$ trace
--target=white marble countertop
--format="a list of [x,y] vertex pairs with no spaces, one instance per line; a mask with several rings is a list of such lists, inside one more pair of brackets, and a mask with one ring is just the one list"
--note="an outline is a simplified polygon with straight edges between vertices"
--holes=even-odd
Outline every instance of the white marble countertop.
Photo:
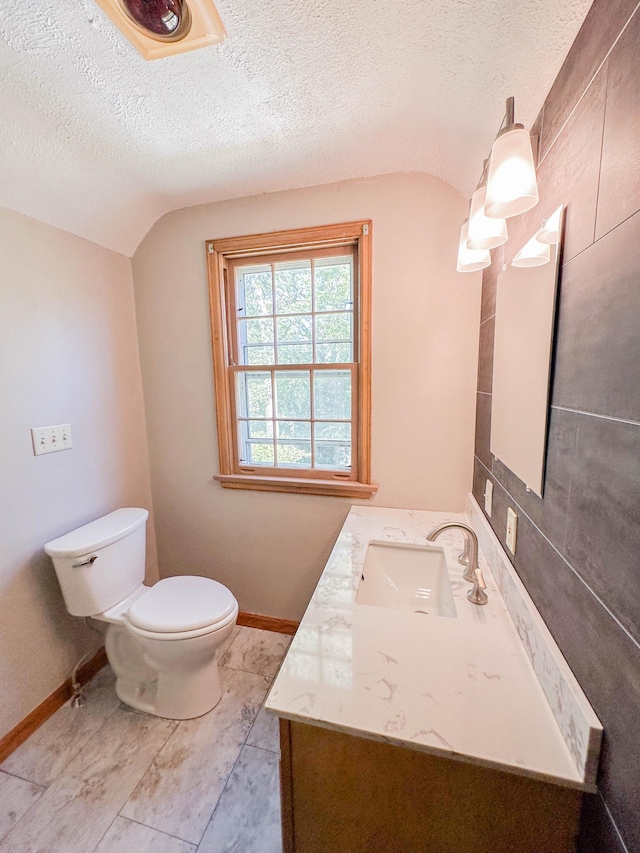
[[470,586],[462,577],[463,567],[457,562],[463,535],[456,530],[442,533],[435,544],[444,546],[458,618],[430,617],[407,611],[355,604],[355,599],[368,542],[372,539],[424,544],[426,534],[439,523],[452,519],[468,523],[467,515],[356,506],[351,509],[266,702],[266,709],[278,716],[536,778],[574,788],[590,790],[576,766],[483,554],[478,558],[485,575],[489,600],[486,606],[472,605],[465,597]]

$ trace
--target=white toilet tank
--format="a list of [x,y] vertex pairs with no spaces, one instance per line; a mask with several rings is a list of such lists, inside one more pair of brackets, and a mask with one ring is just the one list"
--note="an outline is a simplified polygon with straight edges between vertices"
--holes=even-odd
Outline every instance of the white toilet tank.
[[48,543],[44,547],[47,554],[52,557],[54,566],[69,613],[76,616],[93,616],[103,612],[124,599],[143,582],[145,573],[146,530],[145,524],[149,514],[145,508],[121,508]]

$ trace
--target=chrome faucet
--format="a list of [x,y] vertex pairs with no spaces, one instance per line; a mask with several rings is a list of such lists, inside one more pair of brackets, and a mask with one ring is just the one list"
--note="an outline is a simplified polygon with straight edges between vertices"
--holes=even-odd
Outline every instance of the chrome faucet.
[[463,553],[458,560],[463,565],[467,565],[463,575],[464,579],[471,583],[475,583],[477,578],[475,573],[478,566],[478,542],[476,533],[472,528],[465,524],[458,522],[445,522],[432,529],[426,537],[427,541],[432,542],[444,531],[450,529],[459,529],[465,534],[465,545]]

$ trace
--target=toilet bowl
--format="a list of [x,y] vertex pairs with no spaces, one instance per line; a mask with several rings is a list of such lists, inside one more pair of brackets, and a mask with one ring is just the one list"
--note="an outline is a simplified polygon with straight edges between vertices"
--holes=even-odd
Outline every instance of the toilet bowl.
[[149,513],[142,508],[121,509],[46,544],[44,549],[52,558],[68,610],[72,615],[89,616],[108,625],[105,638],[106,653],[116,675],[116,693],[123,702],[138,710],[157,716],[173,719],[187,719],[203,715],[212,709],[221,698],[221,689],[216,658],[217,649],[230,637],[237,619],[238,604],[231,592],[216,580],[195,576],[178,576],[160,580],[152,587],[144,586],[145,525]]

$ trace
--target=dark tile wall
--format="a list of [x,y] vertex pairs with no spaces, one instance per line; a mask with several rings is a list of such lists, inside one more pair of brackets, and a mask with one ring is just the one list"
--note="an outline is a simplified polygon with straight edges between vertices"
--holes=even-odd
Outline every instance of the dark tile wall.
[[[640,9],[633,14],[638,0],[595,0],[536,123],[541,132],[540,203],[533,211],[509,222],[510,243],[494,253],[492,266],[484,273],[480,332],[475,463],[473,492],[482,507],[486,478],[494,484],[491,524],[504,546],[507,508],[512,505],[518,513],[518,541],[514,564],[605,727],[598,793],[585,799],[579,844],[580,853],[640,853]],[[491,390],[497,275],[524,241],[561,202],[568,205],[554,358],[544,497],[538,498],[490,452]]]

